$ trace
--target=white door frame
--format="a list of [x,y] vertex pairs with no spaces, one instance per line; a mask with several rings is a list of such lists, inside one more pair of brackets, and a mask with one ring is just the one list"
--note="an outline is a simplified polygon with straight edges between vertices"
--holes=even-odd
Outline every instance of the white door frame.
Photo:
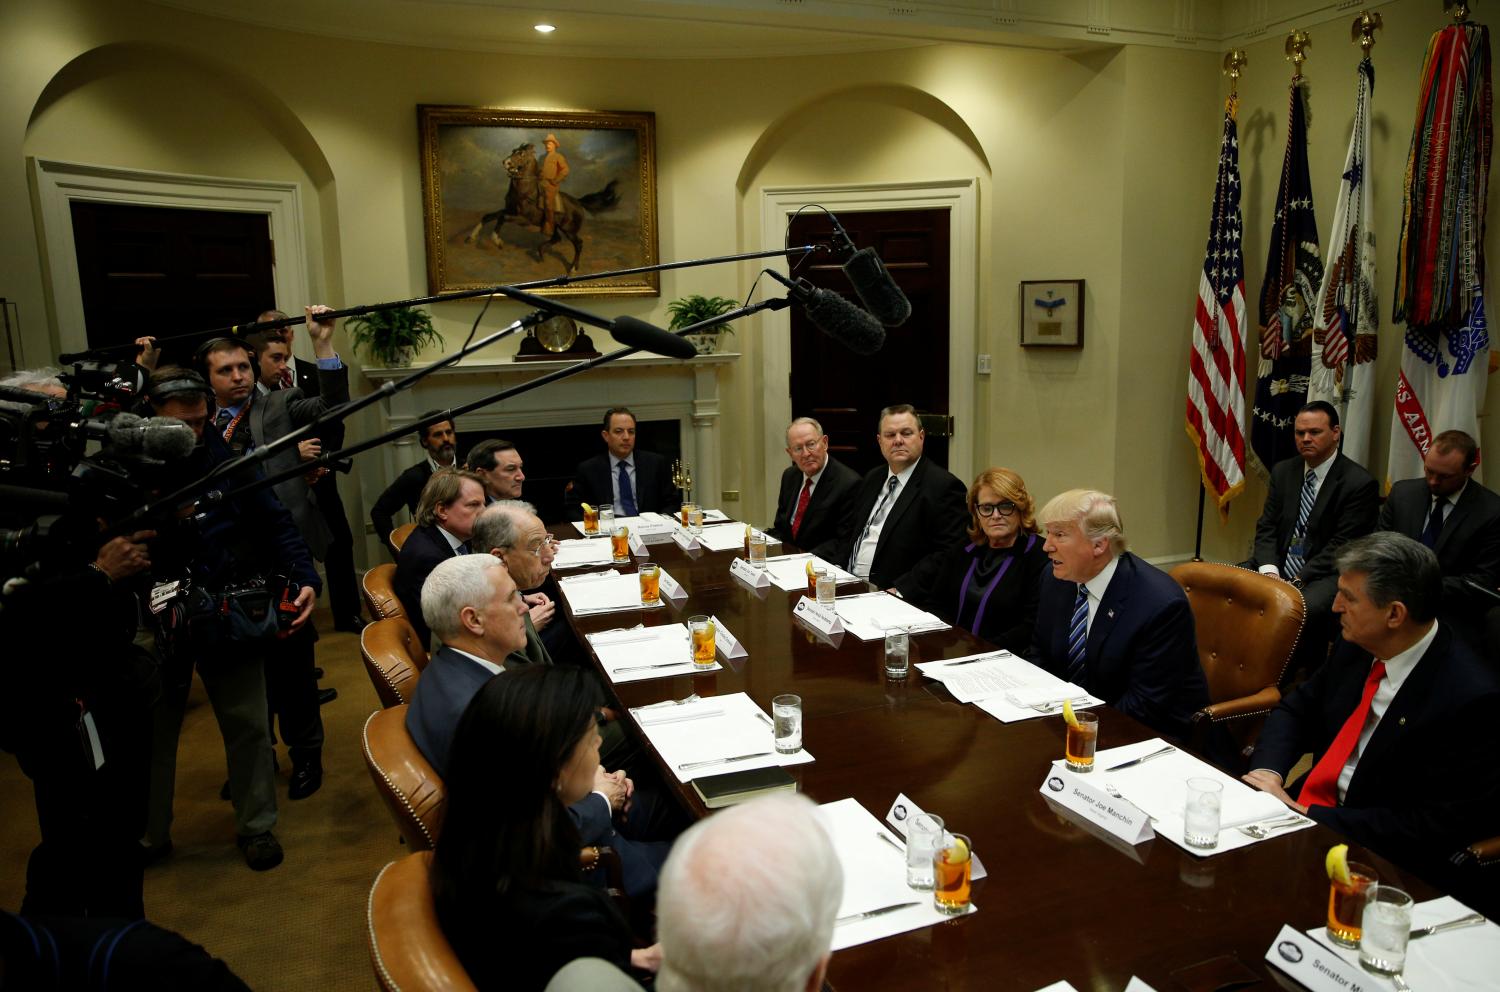
[[[948,470],[961,479],[971,478],[974,459],[974,416],[977,325],[978,221],[978,179],[973,178],[905,183],[762,187],[762,245],[769,250],[784,245],[784,233],[793,214],[808,203],[819,203],[835,213],[930,209],[950,210],[949,367],[949,408],[961,433],[950,445]],[[791,356],[791,322],[788,310],[766,313],[763,326],[764,372],[767,389],[763,426],[767,440],[763,478],[777,479],[786,465],[779,438],[792,415],[789,391]],[[783,273],[788,270],[785,261],[769,263]],[[902,402],[902,397],[893,393],[891,402]]]
[[[28,157],[43,248],[44,279],[50,289],[55,326],[52,331],[58,351],[82,351],[88,347],[70,204],[77,201],[266,214],[273,247],[273,283],[278,307],[301,306],[309,297],[299,188],[297,183],[214,177],[136,170]],[[188,332],[193,328],[163,328],[164,333]]]

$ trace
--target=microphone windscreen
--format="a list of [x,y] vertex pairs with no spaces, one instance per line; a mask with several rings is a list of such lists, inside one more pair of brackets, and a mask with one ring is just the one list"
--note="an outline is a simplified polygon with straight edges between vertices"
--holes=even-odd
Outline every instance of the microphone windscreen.
[[142,439],[141,427],[145,420],[138,415],[123,411],[116,414],[107,421],[106,429],[106,446],[116,452],[124,453],[141,451]]
[[144,442],[144,452],[147,456],[166,461],[184,458],[192,454],[197,444],[197,436],[190,426],[178,418],[157,416],[146,419],[143,426]]
[[910,301],[894,281],[881,260],[871,247],[857,250],[844,264],[843,269],[867,310],[884,326],[898,326],[906,321],[912,312]]
[[815,326],[857,354],[870,355],[880,350],[885,341],[885,330],[874,317],[837,293],[823,288],[812,288],[803,301],[804,311]]
[[610,331],[613,337],[623,345],[666,357],[681,359],[691,359],[697,355],[697,348],[684,338],[633,317],[623,316],[613,320]]

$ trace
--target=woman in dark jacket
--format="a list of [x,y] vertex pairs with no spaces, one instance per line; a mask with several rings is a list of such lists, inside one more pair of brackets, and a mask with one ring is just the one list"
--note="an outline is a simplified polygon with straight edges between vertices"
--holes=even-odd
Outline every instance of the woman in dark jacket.
[[584,881],[579,865],[581,842],[565,807],[586,797],[594,785],[600,737],[596,729],[597,690],[580,669],[536,666],[495,676],[477,693],[458,725],[449,761],[446,815],[433,859],[432,882],[439,922],[477,987],[540,992],[559,968],[578,957],[598,957],[623,968],[654,972],[660,948],[635,949],[630,928],[605,891]]

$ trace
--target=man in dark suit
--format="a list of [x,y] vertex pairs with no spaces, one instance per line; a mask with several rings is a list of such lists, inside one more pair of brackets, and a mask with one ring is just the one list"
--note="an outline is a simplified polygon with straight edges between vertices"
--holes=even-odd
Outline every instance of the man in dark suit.
[[925,435],[912,406],[901,403],[881,410],[878,439],[886,464],[865,474],[835,535],[813,549],[814,553],[885,589],[893,588],[904,595],[915,591],[901,587],[908,574],[925,558],[939,556],[964,540],[969,519],[966,504],[967,487],[941,466],[923,457]]
[[827,438],[818,422],[810,417],[794,419],[786,430],[787,452],[793,462],[783,473],[774,524],[769,533],[780,540],[806,548],[813,548],[837,536],[838,529],[848,514],[860,482],[859,475],[829,454]]
[[[1244,779],[1299,811],[1464,899],[1465,879],[1450,870],[1449,857],[1473,841],[1500,833],[1500,766],[1493,760],[1494,716],[1500,706],[1500,680],[1435,616],[1442,596],[1442,574],[1435,554],[1412,538],[1383,531],[1346,544],[1338,557],[1338,592],[1335,606],[1344,636],[1326,665],[1285,698],[1268,718]],[[1313,768],[1300,783],[1283,786],[1289,769],[1311,751]]]
[[1492,591],[1500,587],[1500,496],[1471,479],[1480,459],[1477,444],[1467,432],[1452,430],[1438,434],[1424,458],[1424,478],[1395,482],[1380,512],[1378,530],[1399,532],[1435,550],[1443,575],[1443,597],[1439,617],[1474,641],[1486,612],[1494,601],[1471,586],[1469,581]]
[[403,609],[424,647],[429,646],[430,636],[421,607],[422,587],[428,576],[440,562],[467,552],[474,522],[484,506],[484,492],[482,480],[471,472],[455,469],[445,469],[434,474],[423,491],[416,513],[417,526],[403,545],[398,556],[393,585]]
[[1053,567],[1044,569],[1037,618],[1028,658],[1054,674],[1078,686],[1161,733],[1181,740],[1186,737],[1193,713],[1209,703],[1206,680],[1198,658],[1193,614],[1184,592],[1169,576],[1125,550],[1126,540],[1114,498],[1098,491],[1072,490],[1053,498],[1037,516],[1047,538],[1044,547]]
[[[445,561],[434,568],[422,593],[423,617],[444,643],[434,655],[419,680],[407,714],[406,726],[417,746],[441,777],[447,773],[450,750],[459,720],[473,697],[491,677],[502,676],[517,653],[526,649],[525,605],[503,562],[495,555],[475,554]],[[624,772],[608,772],[602,764],[596,769],[594,792],[568,809],[584,845],[609,845],[619,852],[627,891],[632,897],[650,894],[667,853],[667,843],[633,841],[615,832],[613,816],[625,809],[635,789]]]
[[605,412],[601,434],[608,451],[577,464],[571,498],[572,503],[613,504],[615,517],[633,516],[646,511],[675,513],[680,506],[679,492],[673,487],[670,467],[666,459],[649,451],[636,451],[636,418],[628,408],[614,407]]
[[1339,546],[1374,530],[1379,506],[1376,481],[1359,465],[1338,452],[1341,435],[1337,410],[1325,401],[1313,401],[1300,409],[1293,424],[1299,455],[1279,462],[1272,470],[1267,498],[1257,526],[1253,557],[1242,564],[1299,586],[1304,597],[1306,622],[1302,641],[1309,651],[1304,660],[1309,668],[1318,665],[1333,633],[1331,609],[1338,582],[1334,561]]
[[[394,527],[394,515],[404,506],[415,519],[419,499],[425,485],[435,471],[456,465],[456,435],[454,423],[450,420],[440,420],[417,432],[419,444],[426,453],[426,457],[402,472],[380,496],[371,508],[370,515],[377,537],[395,559],[397,555],[389,540],[389,536]],[[430,411],[419,418],[420,422],[441,411]]]
[[479,442],[471,448],[465,460],[465,468],[478,474],[484,479],[487,505],[500,500],[520,500],[525,479],[523,460],[514,444],[504,439],[493,438]]

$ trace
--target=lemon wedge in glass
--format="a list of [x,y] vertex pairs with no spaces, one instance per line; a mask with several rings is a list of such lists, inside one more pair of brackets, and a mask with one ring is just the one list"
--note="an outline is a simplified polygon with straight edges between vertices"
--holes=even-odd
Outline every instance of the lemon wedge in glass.
[[1348,848],[1346,844],[1340,844],[1330,848],[1325,859],[1325,868],[1330,879],[1344,886],[1352,885],[1352,879],[1347,858]]
[[586,503],[582,503],[581,506],[584,512],[588,514],[592,514],[596,512],[594,507]]
[[1062,712],[1065,720],[1068,725],[1074,728],[1079,728],[1081,725],[1076,716],[1072,707],[1070,700],[1064,700]]
[[953,864],[961,864],[969,858],[969,848],[962,838],[954,836],[952,844],[945,849],[944,856],[946,863]]

